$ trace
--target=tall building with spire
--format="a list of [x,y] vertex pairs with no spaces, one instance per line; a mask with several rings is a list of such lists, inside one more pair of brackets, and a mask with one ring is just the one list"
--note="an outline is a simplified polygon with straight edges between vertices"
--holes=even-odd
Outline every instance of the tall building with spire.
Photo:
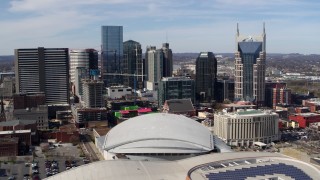
[[261,35],[250,36],[246,36],[240,35],[239,31],[239,27],[237,23],[236,43],[235,64],[235,100],[239,100],[250,101],[254,103],[259,106],[263,106],[265,99],[265,71],[266,49],[266,40],[265,25],[263,25],[263,31]]
[[164,43],[162,44],[163,58],[163,77],[170,77],[172,76],[173,66],[172,51],[169,47],[169,43]]

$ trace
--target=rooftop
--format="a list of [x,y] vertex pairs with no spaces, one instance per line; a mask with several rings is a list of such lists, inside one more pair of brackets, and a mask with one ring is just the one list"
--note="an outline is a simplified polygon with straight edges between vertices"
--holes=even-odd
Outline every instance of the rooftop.
[[31,133],[31,132],[30,128],[29,130],[22,130],[8,131],[0,131],[0,133],[1,135],[12,134],[27,133]]
[[258,109],[260,110],[251,109],[245,110],[247,109],[239,109],[235,112],[225,113],[227,112],[225,112],[221,114],[220,112],[220,115],[231,116],[237,117],[238,116],[249,116],[247,117],[254,116],[260,116],[273,115],[277,115],[277,113],[273,112],[270,110],[262,110]]
[[0,122],[0,126],[11,126],[24,125],[35,124],[38,122],[35,120],[10,120],[12,121],[8,121]]
[[163,81],[194,81],[194,80],[184,76],[178,76],[176,77],[164,77],[160,80]]
[[295,116],[300,116],[307,117],[320,116],[320,114],[314,113],[298,113],[300,114],[295,114]]
[[285,174],[277,174],[272,176],[280,176],[284,179],[293,179],[287,176],[288,173],[298,173],[298,175],[305,175],[313,179],[318,179],[320,176],[320,171],[309,164],[274,153],[257,152],[231,152],[229,153],[217,153],[199,156],[182,160],[174,161],[142,161],[128,160],[100,161],[77,167],[72,169],[47,178],[49,180],[72,179],[82,180],[95,178],[96,179],[113,179],[130,180],[153,179],[157,179],[174,180],[181,179],[204,180],[208,179],[205,175],[212,173],[227,173],[246,176],[244,179],[248,178],[255,179],[266,179],[266,176],[259,176],[255,175],[250,177],[243,173],[249,170],[252,171],[258,168],[262,169],[258,172],[265,172],[272,163],[276,166],[282,163],[286,167],[291,167],[295,168],[295,171],[283,172]]
[[172,99],[170,100],[166,100],[165,104],[169,105],[168,106],[169,113],[170,112],[174,113],[181,112],[193,111],[195,110],[191,101],[191,99]]

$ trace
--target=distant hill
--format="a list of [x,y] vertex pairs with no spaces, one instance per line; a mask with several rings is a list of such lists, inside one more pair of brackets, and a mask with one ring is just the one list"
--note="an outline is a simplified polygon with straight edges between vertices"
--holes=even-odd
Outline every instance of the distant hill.
[[5,56],[0,56],[0,61],[12,61],[13,63],[14,59],[14,56],[12,55],[9,55]]

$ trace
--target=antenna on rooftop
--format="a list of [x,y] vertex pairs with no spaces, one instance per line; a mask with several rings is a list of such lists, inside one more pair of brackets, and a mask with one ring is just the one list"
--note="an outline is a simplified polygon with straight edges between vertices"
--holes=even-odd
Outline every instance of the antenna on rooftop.
[[239,23],[237,23],[237,36],[239,36]]
[[168,33],[166,31],[166,43],[168,43]]

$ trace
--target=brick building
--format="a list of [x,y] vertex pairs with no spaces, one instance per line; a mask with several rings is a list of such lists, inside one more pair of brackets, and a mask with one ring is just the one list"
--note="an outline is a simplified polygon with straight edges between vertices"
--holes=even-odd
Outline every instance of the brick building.
[[310,123],[320,122],[320,114],[312,113],[302,113],[300,114],[290,115],[289,118],[289,120],[295,121],[299,123],[299,127],[302,128],[310,127],[309,126]]
[[19,143],[19,138],[15,137],[11,138],[0,138],[0,157],[9,156],[18,156],[18,155],[19,149],[18,151]]
[[16,94],[13,96],[14,104],[14,109],[19,109],[34,108],[38,107],[40,105],[45,105],[46,99],[45,94],[43,93],[27,93],[29,94],[19,93],[21,94]]
[[56,140],[57,142],[68,143],[78,142],[79,140],[79,131],[77,127],[73,124],[68,124],[70,125],[65,125],[60,127],[58,131],[54,132],[51,133],[51,138],[57,139]]
[[26,145],[30,146],[31,144],[31,130],[16,130],[12,131],[0,131],[0,139],[5,138],[12,138],[16,137],[19,138],[19,142],[21,142],[25,144]]
[[312,112],[316,112],[320,110],[320,98],[310,98],[312,99],[304,100],[302,102],[303,106],[305,106],[309,107],[311,113]]
[[5,131],[22,130],[26,130],[30,129],[32,133],[37,131],[37,121],[35,120],[12,120],[10,121],[0,122],[0,131]]

